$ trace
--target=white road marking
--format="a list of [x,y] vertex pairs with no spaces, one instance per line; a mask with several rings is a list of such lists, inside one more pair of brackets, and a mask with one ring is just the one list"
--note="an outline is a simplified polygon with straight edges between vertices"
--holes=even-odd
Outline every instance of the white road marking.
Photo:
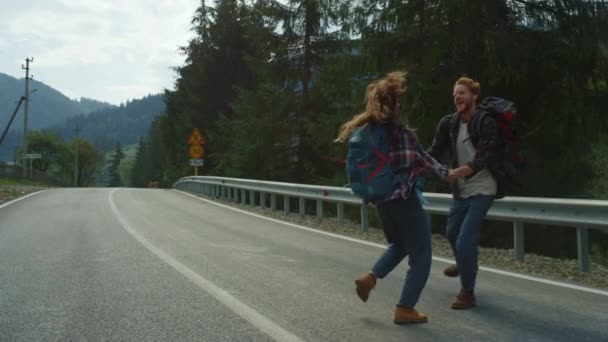
[[111,191],[108,200],[112,210],[123,228],[142,245],[155,255],[160,259],[172,267],[199,287],[211,295],[235,313],[247,321],[262,332],[266,334],[276,341],[289,341],[298,342],[304,341],[292,333],[284,329],[269,319],[234,297],[224,290],[195,272],[166,253],[153,245],[141,235],[135,231],[125,219],[117,208],[113,199],[114,195],[118,189]]
[[[314,233],[328,236],[356,243],[378,248],[385,249],[386,245],[371,242],[319,230],[292,223],[272,218],[236,208],[203,198],[197,196],[174,188],[173,191],[190,196],[207,203],[265,220],[277,223]],[[597,289],[556,281],[541,278],[502,270],[482,266],[478,269],[488,272],[516,278],[575,290],[606,296],[608,296],[608,291]],[[441,262],[454,264],[454,260],[433,256],[433,260]]]
[[30,197],[41,193],[48,190],[41,190],[36,192],[35,192],[15,199],[0,205],[0,209],[1,209],[17,202],[25,199]]

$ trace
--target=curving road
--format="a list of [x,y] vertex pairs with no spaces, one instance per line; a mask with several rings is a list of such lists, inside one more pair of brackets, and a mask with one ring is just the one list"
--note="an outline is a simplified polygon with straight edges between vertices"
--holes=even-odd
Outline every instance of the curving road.
[[100,189],[56,189],[42,192],[0,208],[0,340],[35,341],[41,340],[76,341],[444,341],[608,341],[608,296],[482,271],[478,283],[478,308],[460,313],[448,307],[458,289],[458,280],[444,278],[441,272],[445,264],[435,261],[430,279],[418,308],[429,314],[430,322],[424,325],[396,326],[392,323],[392,311],[400,290],[405,268],[401,267],[379,285],[367,304],[362,304],[354,294],[353,280],[368,268],[382,250],[376,246],[317,233],[246,214],[172,190]]

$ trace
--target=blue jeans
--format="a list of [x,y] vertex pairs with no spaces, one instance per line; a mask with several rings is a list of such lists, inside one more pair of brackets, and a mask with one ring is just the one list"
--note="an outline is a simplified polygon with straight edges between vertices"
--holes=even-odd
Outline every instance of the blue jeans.
[[478,245],[481,226],[486,215],[494,200],[494,196],[480,195],[464,199],[455,198],[448,215],[446,232],[447,238],[452,248],[460,275],[460,279],[462,288],[468,290],[474,289],[475,285],[478,267]]
[[416,305],[429,277],[432,256],[431,247],[431,235],[428,217],[421,204],[418,196],[412,194],[407,200],[399,199],[390,201],[377,205],[377,210],[382,223],[384,233],[389,245],[383,254],[372,268],[372,272],[376,278],[382,279],[390,273],[405,257],[409,255],[408,263],[410,267],[407,273],[398,305],[412,308]]

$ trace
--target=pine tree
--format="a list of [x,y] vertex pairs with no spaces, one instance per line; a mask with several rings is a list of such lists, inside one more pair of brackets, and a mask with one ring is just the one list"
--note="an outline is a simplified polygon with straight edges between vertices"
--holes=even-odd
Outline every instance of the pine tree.
[[108,167],[107,171],[109,175],[109,182],[108,186],[113,187],[118,187],[122,186],[122,182],[120,178],[120,174],[118,169],[122,159],[126,156],[125,155],[122,150],[120,143],[116,143],[115,151],[113,155],[109,166]]

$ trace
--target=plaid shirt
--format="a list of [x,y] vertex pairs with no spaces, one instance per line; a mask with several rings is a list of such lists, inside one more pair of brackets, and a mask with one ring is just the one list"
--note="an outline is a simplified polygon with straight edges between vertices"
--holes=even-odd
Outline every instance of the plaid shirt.
[[422,148],[414,131],[407,128],[399,128],[392,131],[389,136],[390,142],[390,147],[389,156],[393,172],[397,173],[401,173],[406,170],[409,171],[409,175],[393,193],[386,199],[389,200],[400,198],[407,199],[414,188],[417,177],[424,171],[430,170],[442,178],[447,176],[449,171],[447,167],[437,161]]

